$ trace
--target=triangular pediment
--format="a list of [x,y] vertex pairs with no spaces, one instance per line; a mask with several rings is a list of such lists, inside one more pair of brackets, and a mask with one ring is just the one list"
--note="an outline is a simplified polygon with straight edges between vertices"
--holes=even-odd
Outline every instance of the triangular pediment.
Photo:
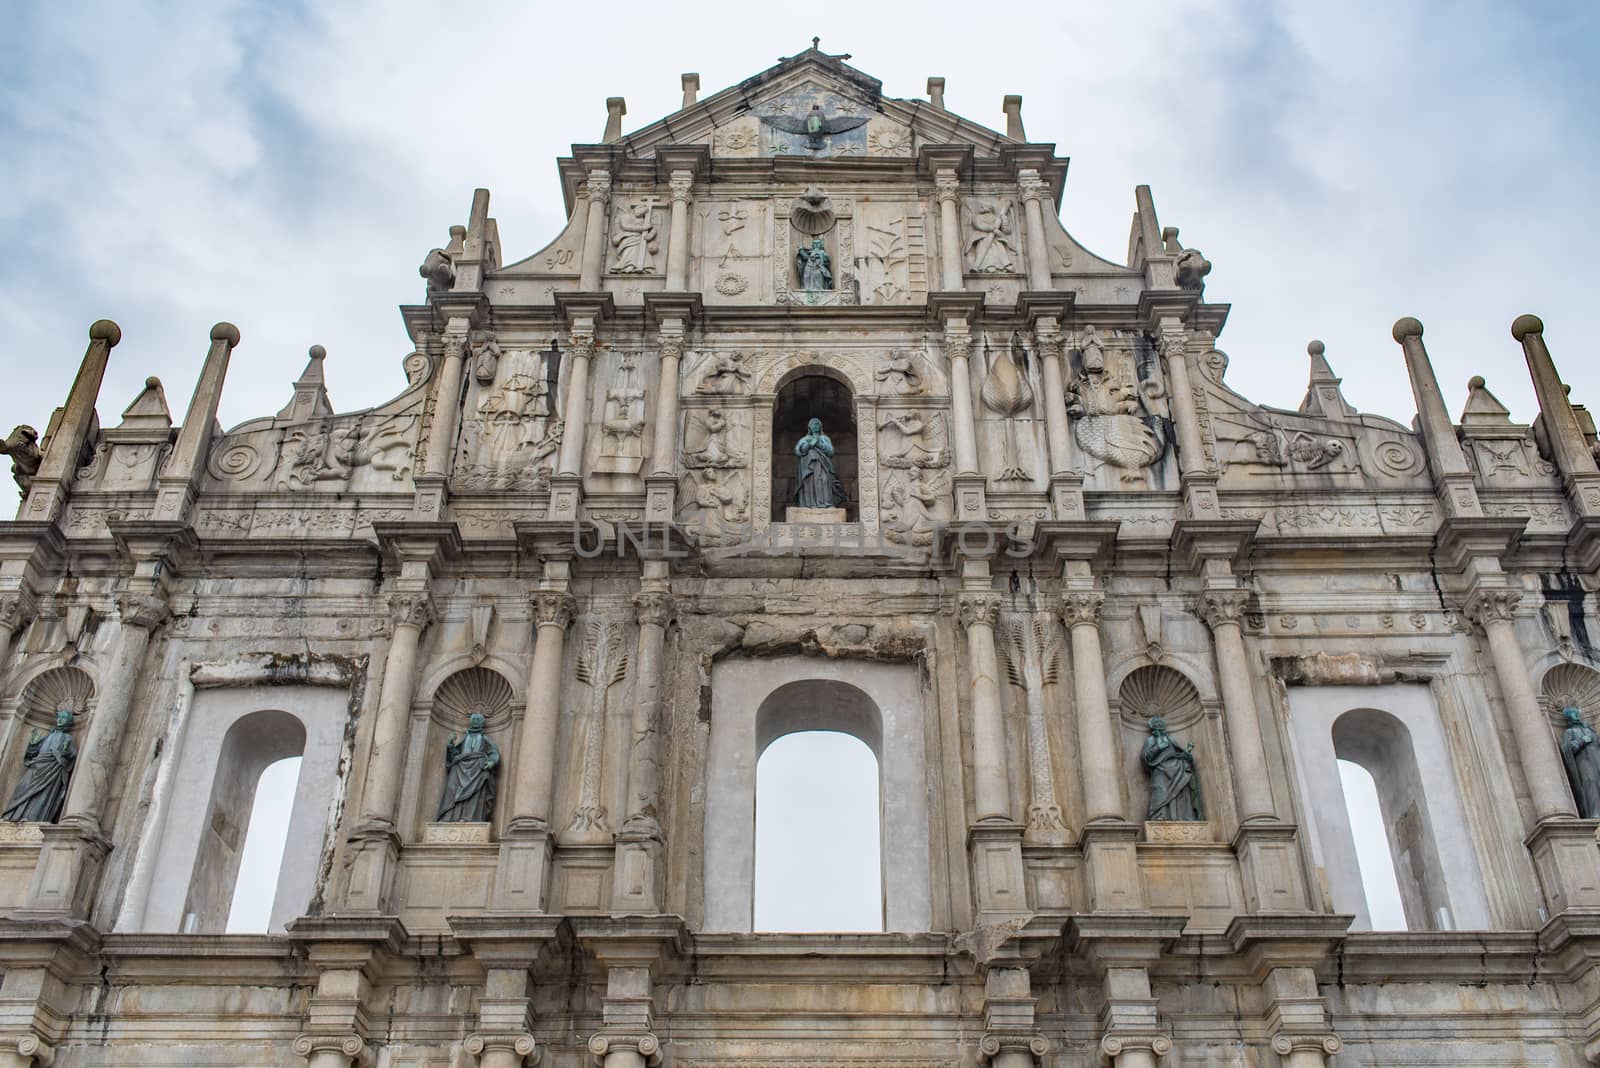
[[[661,145],[708,144],[713,157],[795,156],[818,159],[874,157],[912,157],[922,144],[969,145],[977,156],[995,155],[1003,145],[1021,143],[925,101],[883,97],[881,82],[843,62],[843,58],[811,48],[743,81],[623,137],[619,143],[628,157],[650,158]],[[807,117],[814,115],[818,121],[809,132],[804,127]]]

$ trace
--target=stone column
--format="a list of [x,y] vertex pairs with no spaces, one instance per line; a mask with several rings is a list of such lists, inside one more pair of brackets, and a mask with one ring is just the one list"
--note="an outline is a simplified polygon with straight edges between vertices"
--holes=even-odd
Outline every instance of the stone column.
[[186,517],[203,472],[210,446],[221,394],[232,351],[240,340],[239,330],[232,323],[218,322],[211,330],[211,344],[183,423],[168,459],[161,465],[157,481],[157,501],[152,517],[157,520],[178,521]]
[[589,369],[594,347],[594,324],[592,319],[580,318],[574,321],[570,336],[568,383],[563,408],[560,414],[564,424],[559,456],[558,475],[581,477],[589,404]]
[[1069,631],[1073,670],[1075,708],[1087,821],[1124,820],[1122,798],[1119,784],[1121,775],[1105,680],[1105,671],[1099,630],[1105,595],[1099,591],[1069,591],[1063,595],[1062,616]]
[[1251,682],[1253,674],[1243,641],[1242,620],[1249,595],[1245,590],[1217,589],[1203,591],[1199,605],[1200,614],[1213,634],[1235,792],[1241,822],[1275,819],[1275,815],[1261,732]]
[[1511,588],[1481,588],[1471,594],[1464,609],[1467,617],[1484,629],[1529,792],[1536,820],[1577,816],[1553,730],[1538,701],[1524,654],[1516,635],[1513,621],[1521,593]]
[[408,742],[411,708],[415,691],[421,635],[434,618],[432,603],[426,590],[392,594],[389,604],[393,626],[393,634],[385,661],[378,704],[360,809],[362,824],[392,830],[396,829],[398,804]]
[[470,326],[466,318],[451,318],[442,337],[443,354],[434,389],[433,411],[415,478],[418,489],[414,512],[418,517],[433,518],[439,515],[443,507],[445,488],[450,468],[450,454],[455,438],[460,409],[466,347]]
[[627,786],[622,827],[616,837],[617,849],[613,882],[613,913],[660,911],[660,858],[662,835],[659,810],[661,785],[661,692],[665,635],[672,616],[672,600],[668,587],[666,561],[647,561],[645,581],[634,601],[639,627],[635,690],[627,768]]
[[95,405],[111,350],[121,339],[120,326],[109,320],[97,320],[89,329],[90,342],[71,388],[60,419],[45,445],[39,468],[28,490],[19,519],[48,522],[58,516],[64,504],[68,485],[75,474],[95,419]]
[[1049,248],[1043,218],[1043,203],[1048,194],[1045,183],[1035,169],[1022,169],[1017,176],[1024,205],[1027,246],[1028,287],[1033,291],[1046,291],[1052,288]]
[[1544,324],[1537,316],[1526,314],[1518,317],[1512,324],[1511,334],[1521,343],[1540,407],[1542,424],[1552,453],[1565,481],[1569,498],[1578,516],[1600,516],[1600,469],[1589,450],[1543,336]]
[[1274,1037],[1271,1044],[1274,1051],[1282,1057],[1284,1068],[1326,1068],[1327,1058],[1339,1052],[1344,1047],[1342,1042],[1336,1035],[1293,1035],[1281,1034]]
[[1401,345],[1418,412],[1418,423],[1436,488],[1436,494],[1447,517],[1483,515],[1477,496],[1474,477],[1465,456],[1422,341],[1423,326],[1416,318],[1405,317],[1393,324],[1392,336]]
[[689,207],[692,203],[693,172],[686,170],[673,170],[670,176],[670,187],[672,199],[669,234],[666,289],[670,292],[681,292],[687,290],[688,238]]
[[991,593],[964,593],[960,600],[960,618],[967,635],[969,667],[971,677],[975,821],[1011,819],[1008,776],[1006,765],[1006,741],[998,681],[998,663],[994,638],[994,626],[998,618],[999,597]]
[[293,1041],[294,1053],[306,1059],[307,1068],[369,1068],[375,1061],[372,1051],[365,1041],[358,1035],[352,1033],[344,1035],[302,1034]]
[[31,1068],[35,1065],[46,1068],[54,1063],[55,1049],[33,1035],[25,1035],[15,1039],[0,1039],[0,1068]]
[[660,326],[658,342],[660,362],[655,403],[650,472],[646,477],[646,520],[660,522],[669,521],[673,513],[677,488],[677,464],[679,448],[679,384],[681,360],[684,344],[684,323],[682,319],[664,318]]
[[1064,356],[1064,343],[1057,320],[1052,317],[1041,317],[1035,328],[1035,339],[1042,365],[1043,397],[1050,462],[1052,475],[1066,472],[1071,468],[1069,437],[1070,433],[1065,401],[1063,360]]
[[971,381],[969,363],[971,337],[965,320],[951,320],[946,326],[944,342],[949,368],[955,462],[957,475],[978,473],[975,428],[970,389]]
[[964,289],[964,283],[958,207],[958,178],[954,169],[939,169],[935,176],[935,197],[939,205],[940,219],[940,251],[942,290],[954,292]]
[[597,170],[589,173],[586,185],[588,207],[580,267],[580,290],[589,293],[600,291],[604,267],[606,230],[611,182],[609,171]]

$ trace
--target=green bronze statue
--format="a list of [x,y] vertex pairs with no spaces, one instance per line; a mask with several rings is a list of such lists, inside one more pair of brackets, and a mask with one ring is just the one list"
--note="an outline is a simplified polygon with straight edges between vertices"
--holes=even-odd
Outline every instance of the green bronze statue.
[[452,734],[446,746],[446,781],[436,818],[436,822],[488,822],[492,817],[495,798],[495,771],[500,759],[500,753],[492,741],[484,734],[485,716],[475,711],[469,717],[468,728],[464,739]]
[[1142,763],[1150,777],[1150,793],[1147,819],[1154,821],[1199,821],[1205,819],[1199,791],[1192,743],[1182,748],[1168,735],[1164,718],[1154,715],[1149,721],[1150,736],[1144,744],[1141,755]]
[[835,450],[831,441],[823,431],[820,419],[811,418],[807,426],[808,433],[796,444],[795,454],[798,458],[795,497],[797,507],[809,509],[830,509],[842,506],[848,499],[837,477],[833,458]]
[[1588,819],[1600,818],[1600,748],[1595,731],[1584,723],[1580,710],[1575,707],[1568,707],[1563,711],[1566,725],[1560,740],[1560,748],[1580,817]]
[[70,778],[77,756],[77,748],[70,734],[74,717],[69,707],[57,712],[54,729],[41,737],[35,730],[26,747],[24,758],[24,771],[3,813],[3,819],[12,822],[54,822],[59,818],[65,802]]
[[802,289],[806,291],[825,291],[833,289],[833,278],[830,259],[821,237],[814,237],[809,246],[801,248],[796,254],[796,262]]

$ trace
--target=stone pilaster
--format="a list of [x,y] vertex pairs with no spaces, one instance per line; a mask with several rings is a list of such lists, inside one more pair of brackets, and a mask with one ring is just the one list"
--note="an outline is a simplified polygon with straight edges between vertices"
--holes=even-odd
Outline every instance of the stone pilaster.
[[1083,518],[1082,486],[1083,474],[1073,469],[1070,439],[1070,427],[1065,400],[1064,340],[1058,320],[1055,316],[1040,316],[1034,327],[1036,348],[1040,354],[1044,392],[1041,402],[1044,408],[1050,464],[1050,488],[1053,517],[1059,520]]
[[1318,983],[1316,969],[1334,954],[1352,918],[1348,916],[1252,916],[1235,918],[1225,936],[1255,981],[1260,983],[1266,1006],[1265,1019],[1272,1049],[1288,1068],[1325,1068],[1326,1058],[1342,1050],[1342,1041],[1334,1033]]
[[1100,1016],[1102,1055],[1117,1068],[1154,1068],[1173,1047],[1170,1038],[1164,1033],[1148,974],[1167,948],[1178,939],[1187,920],[1182,916],[1133,915],[1102,915],[1074,917],[1069,923],[1065,934],[1070,951],[1086,960],[1101,981],[1104,1003]]
[[990,966],[985,976],[984,1031],[978,1042],[978,1063],[995,1068],[1037,1068],[1052,1046],[1035,1025],[1036,999],[1032,994],[1030,976],[1026,967],[1002,967]]
[[293,1042],[294,1052],[306,1060],[307,1068],[373,1068],[377,1055],[369,1022],[374,984],[386,962],[398,954],[407,936],[401,921],[392,917],[354,918],[301,918],[288,924],[288,937],[300,945],[316,973],[316,985],[307,1003],[302,1032]]
[[479,997],[477,1029],[463,1041],[463,1049],[482,1068],[526,1068],[541,1061],[541,1053],[531,1033],[533,1022],[531,1006],[535,967],[556,944],[561,921],[558,917],[532,916],[510,917],[452,916],[448,919],[453,936],[467,947],[484,972],[483,990]]
[[6,964],[0,983],[0,1068],[47,1068],[56,1062],[56,1047],[63,1043],[81,991],[71,977],[96,973],[101,936],[91,926],[70,920],[52,919],[42,920],[0,919],[0,957]]

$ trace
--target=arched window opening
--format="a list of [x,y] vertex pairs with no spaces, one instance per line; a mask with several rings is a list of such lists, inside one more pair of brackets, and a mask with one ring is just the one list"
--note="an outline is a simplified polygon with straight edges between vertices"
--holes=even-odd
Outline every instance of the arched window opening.
[[785,734],[768,745],[758,760],[756,778],[755,887],[754,926],[759,931],[884,931],[879,765],[873,750],[858,737],[835,730],[808,730]]
[[854,521],[858,515],[858,452],[855,414],[849,387],[831,378],[817,373],[798,377],[784,385],[778,392],[773,413],[773,440],[771,517],[774,521],[785,522],[787,509],[795,504],[796,486],[796,464],[795,447],[806,434],[809,419],[819,419],[834,448],[834,469],[848,501],[844,504],[847,520]]
[[277,894],[278,875],[282,867],[293,805],[302,759],[297,756],[280,760],[263,770],[256,788],[245,835],[233,897],[225,929],[227,933],[263,933],[269,930],[273,905]]
[[1363,766],[1347,760],[1339,760],[1338,765],[1348,818],[1372,930],[1403,931],[1408,928],[1375,781]]
[[[1365,771],[1373,782],[1379,824],[1387,848],[1404,919],[1402,930],[1450,930],[1455,926],[1436,841],[1410,731],[1396,717],[1375,709],[1358,709],[1341,714],[1332,727],[1335,756],[1342,763],[1353,763]],[[1361,865],[1369,924],[1379,930],[1379,902],[1374,902],[1370,878],[1377,878],[1377,862]],[[1352,817],[1350,827],[1359,858],[1363,837]],[[1350,808],[1350,791],[1346,791],[1346,805]]]
[[[299,720],[287,712],[270,709],[245,715],[232,725],[223,738],[180,925],[184,933],[218,933],[227,931],[240,877],[246,839],[260,795],[258,786],[267,767],[304,754],[307,733]],[[287,835],[285,830],[271,868],[249,873],[252,880],[269,884],[274,899],[280,882]],[[270,927],[271,902],[267,903],[269,923],[256,929],[264,931]],[[285,806],[293,809],[292,791]]]

